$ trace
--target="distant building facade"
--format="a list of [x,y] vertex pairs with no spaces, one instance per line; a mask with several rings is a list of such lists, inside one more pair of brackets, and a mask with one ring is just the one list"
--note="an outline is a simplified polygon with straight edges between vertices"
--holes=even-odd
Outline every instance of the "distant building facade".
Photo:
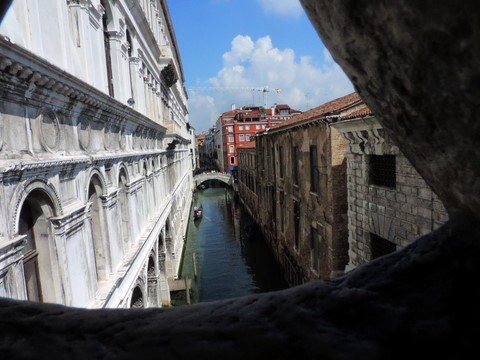
[[366,106],[356,112],[344,116],[342,120],[331,125],[341,133],[346,140],[348,202],[349,262],[347,271],[378,257],[403,248],[419,237],[429,233],[448,220],[448,216],[442,203],[389,137],[381,125]]
[[257,133],[286,120],[302,112],[292,109],[287,105],[276,105],[269,109],[259,106],[246,106],[239,108],[232,107],[230,111],[224,113],[219,117],[216,128],[221,129],[222,134],[223,162],[221,169],[226,172],[231,172],[236,176],[238,161],[237,147],[244,143],[249,142],[251,138]]
[[213,152],[214,150],[213,156],[215,165],[218,170],[223,171],[224,167],[224,163],[223,134],[222,136],[223,131],[221,125],[219,128],[219,124],[221,124],[221,117],[219,117],[216,124],[215,130],[213,135],[214,139],[214,147]]
[[195,144],[193,130],[188,124],[188,109],[181,61],[166,1],[93,0],[89,1],[15,1],[0,25],[0,156],[0,297],[56,303],[85,308],[112,307],[146,307],[168,305],[170,301],[169,282],[177,277],[189,215],[193,183],[192,168]]
[[205,148],[206,162],[209,167],[215,166],[214,165],[216,153],[215,150],[215,132],[216,130],[214,126],[213,128],[209,128],[206,132],[205,139]]
[[205,139],[206,135],[205,132],[199,133],[201,134],[196,135],[196,140],[198,152],[199,159],[199,163],[200,167],[204,166],[206,156],[206,152]]

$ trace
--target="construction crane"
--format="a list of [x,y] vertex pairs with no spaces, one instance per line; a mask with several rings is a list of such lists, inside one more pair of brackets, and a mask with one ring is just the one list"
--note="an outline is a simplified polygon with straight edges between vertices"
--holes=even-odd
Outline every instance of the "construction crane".
[[262,87],[218,87],[212,86],[214,87],[190,87],[187,89],[192,90],[201,90],[199,91],[208,90],[229,91],[258,91],[263,93],[263,104],[266,109],[267,106],[267,93],[273,91],[277,93],[281,93],[281,89],[276,88],[276,89],[271,90],[268,86]]

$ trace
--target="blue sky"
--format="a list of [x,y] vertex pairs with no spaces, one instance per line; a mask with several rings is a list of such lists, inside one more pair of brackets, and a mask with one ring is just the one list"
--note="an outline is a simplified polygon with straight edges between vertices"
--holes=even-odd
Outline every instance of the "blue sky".
[[230,110],[232,103],[238,107],[250,104],[263,105],[263,90],[266,86],[271,91],[265,92],[267,105],[280,104],[287,104],[296,109],[303,111],[352,92],[353,86],[340,68],[333,60],[305,14],[298,0],[170,0],[168,4],[181,56],[185,78],[185,84],[189,97],[189,119],[197,134],[213,126],[220,113]]

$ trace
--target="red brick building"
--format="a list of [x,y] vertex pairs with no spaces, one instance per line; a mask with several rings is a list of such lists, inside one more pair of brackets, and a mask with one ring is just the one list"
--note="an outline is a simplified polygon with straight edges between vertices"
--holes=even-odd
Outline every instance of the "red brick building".
[[222,130],[222,145],[220,149],[223,153],[223,171],[231,172],[235,175],[237,170],[238,160],[237,147],[242,144],[249,142],[255,134],[289,119],[293,116],[302,112],[291,108],[287,104],[275,105],[267,109],[261,106],[246,106],[239,108],[235,108],[221,115],[217,124],[217,128]]

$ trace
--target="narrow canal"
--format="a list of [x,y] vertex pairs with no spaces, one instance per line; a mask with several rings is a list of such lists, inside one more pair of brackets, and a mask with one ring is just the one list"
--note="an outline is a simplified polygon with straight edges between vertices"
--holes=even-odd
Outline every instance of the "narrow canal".
[[[210,187],[196,192],[196,204],[203,206],[204,213],[201,219],[194,220],[192,214],[190,218],[180,275],[182,279],[188,278],[192,280],[192,288],[190,298],[191,303],[206,302],[283,289],[288,287],[280,269],[268,248],[257,227],[249,215],[234,197],[233,190],[221,187]],[[185,292],[172,293],[172,305],[179,306],[186,304]]]

